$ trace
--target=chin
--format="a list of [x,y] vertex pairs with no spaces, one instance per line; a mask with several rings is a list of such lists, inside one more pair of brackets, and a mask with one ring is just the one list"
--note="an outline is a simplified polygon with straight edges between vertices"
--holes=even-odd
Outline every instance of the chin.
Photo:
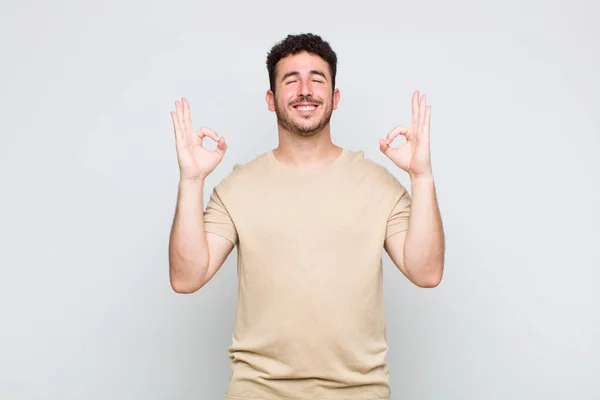
[[322,114],[307,116],[296,116],[288,114],[277,113],[278,124],[283,128],[301,137],[311,137],[319,134],[328,123],[330,118],[323,118]]

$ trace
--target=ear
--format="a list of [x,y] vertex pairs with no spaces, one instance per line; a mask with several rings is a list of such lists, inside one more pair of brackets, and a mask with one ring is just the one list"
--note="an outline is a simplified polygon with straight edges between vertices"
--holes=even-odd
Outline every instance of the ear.
[[274,93],[270,90],[269,89],[266,93],[266,95],[265,99],[267,103],[268,107],[269,110],[273,112],[275,111],[275,106],[274,101],[275,103],[274,97]]
[[338,104],[340,100],[340,93],[339,89],[335,89],[334,91],[333,98],[333,110],[337,109]]

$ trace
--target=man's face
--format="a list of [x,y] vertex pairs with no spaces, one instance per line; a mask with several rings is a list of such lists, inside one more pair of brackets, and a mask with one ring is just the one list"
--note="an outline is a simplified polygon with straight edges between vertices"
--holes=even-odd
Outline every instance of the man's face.
[[319,132],[329,123],[333,110],[337,108],[339,100],[339,91],[333,89],[329,66],[326,61],[318,56],[304,52],[289,56],[280,60],[276,66],[275,87],[275,93],[268,91],[267,96],[267,101],[270,110],[276,112],[279,125],[290,132],[303,136],[311,136]]

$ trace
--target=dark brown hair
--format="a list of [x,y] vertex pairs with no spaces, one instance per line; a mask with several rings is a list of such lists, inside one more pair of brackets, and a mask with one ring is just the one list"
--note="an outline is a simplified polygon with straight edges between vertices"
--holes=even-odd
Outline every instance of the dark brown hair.
[[286,38],[274,45],[268,53],[266,63],[269,76],[270,90],[275,92],[275,71],[277,63],[282,59],[290,55],[294,55],[305,51],[311,54],[319,56],[328,63],[332,80],[332,85],[335,90],[335,80],[337,68],[337,56],[331,47],[328,42],[324,41],[320,36],[310,33],[304,33],[295,35],[288,35]]

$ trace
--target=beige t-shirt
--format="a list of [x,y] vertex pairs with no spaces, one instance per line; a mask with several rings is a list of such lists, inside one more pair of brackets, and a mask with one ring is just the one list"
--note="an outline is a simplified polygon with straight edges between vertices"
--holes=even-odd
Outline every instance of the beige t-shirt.
[[411,202],[408,192],[387,169],[365,158],[363,152],[345,149],[334,162],[321,169],[309,171],[288,167],[278,161],[270,150],[243,165],[238,164],[230,174],[214,188],[205,213],[205,230],[224,237],[236,244],[238,255],[238,297],[236,323],[229,352],[233,367],[226,395],[227,400],[256,399],[343,399],[364,400],[389,399],[386,332],[382,286],[382,255],[385,238],[407,229]]

